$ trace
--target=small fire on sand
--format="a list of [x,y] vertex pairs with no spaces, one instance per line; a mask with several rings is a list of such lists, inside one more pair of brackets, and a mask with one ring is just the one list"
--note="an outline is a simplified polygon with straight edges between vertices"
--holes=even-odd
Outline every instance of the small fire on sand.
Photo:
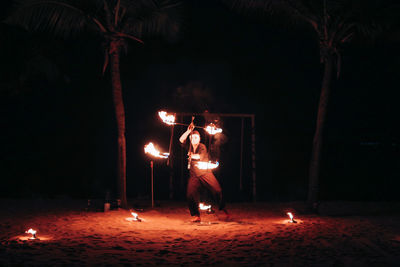
[[291,212],[287,212],[288,217],[289,215],[290,221],[288,222],[293,223],[297,223],[296,219],[295,221],[294,218],[294,217],[292,213]]
[[137,213],[131,212],[132,215],[135,221],[141,222],[142,220],[139,218]]
[[33,236],[29,237],[29,240],[33,240],[37,239],[36,235],[37,231],[31,228],[28,230],[24,232],[30,234]]
[[141,222],[145,220],[141,218],[140,219],[137,213],[133,212],[131,212],[131,215],[134,217],[129,217],[125,219],[128,221],[132,221]]

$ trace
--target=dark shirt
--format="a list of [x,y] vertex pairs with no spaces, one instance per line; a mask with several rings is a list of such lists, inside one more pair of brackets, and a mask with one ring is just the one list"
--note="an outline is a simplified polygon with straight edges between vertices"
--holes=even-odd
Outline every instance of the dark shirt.
[[193,153],[191,154],[199,154],[200,156],[200,160],[194,159],[191,160],[190,172],[190,176],[193,177],[200,176],[205,174],[209,172],[211,172],[211,170],[203,170],[198,168],[196,164],[196,162],[200,161],[204,162],[208,162],[209,158],[208,159],[208,154],[207,149],[205,145],[201,143],[200,142],[196,149],[197,150],[194,150],[192,145],[190,142],[190,149],[188,145],[186,145],[186,140],[182,145],[187,147],[189,149],[187,150]]

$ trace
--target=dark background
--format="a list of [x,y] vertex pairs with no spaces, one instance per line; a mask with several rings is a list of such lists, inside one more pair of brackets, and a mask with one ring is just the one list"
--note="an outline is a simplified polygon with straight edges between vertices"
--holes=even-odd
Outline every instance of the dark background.
[[[182,112],[243,113],[256,114],[257,199],[270,201],[305,200],[307,195],[308,165],[314,131],[322,73],[316,37],[310,29],[272,26],[248,17],[241,16],[214,1],[186,1],[186,17],[180,37],[176,40],[149,39],[142,45],[131,43],[127,54],[122,57],[121,69],[127,124],[127,195],[132,198],[148,198],[150,193],[150,158],[144,154],[143,146],[151,140],[167,151],[170,137],[170,128],[159,121],[158,110]],[[32,35],[12,26],[1,24],[0,38],[1,132],[1,178],[0,197],[50,197],[67,196],[87,198],[104,197],[106,190],[115,195],[116,171],[116,126],[109,77],[101,75],[103,60],[101,41],[88,34],[75,39],[59,40],[42,34]],[[400,67],[399,39],[385,37],[373,43],[361,41],[344,46],[341,78],[333,83],[324,142],[321,182],[321,200],[399,200],[399,108],[397,96]],[[251,129],[249,120],[245,120],[243,162],[244,192],[239,192],[240,136],[241,118],[221,118],[225,141],[220,147],[220,167],[215,173],[222,184],[227,201],[251,201]],[[177,140],[186,127],[176,126],[174,132],[173,161],[174,199],[184,200],[185,195],[185,152],[177,145]],[[167,199],[170,170],[165,160],[155,160],[154,170],[156,199]],[[1,13],[3,19],[10,8],[5,5]],[[195,123],[202,125],[204,119],[197,116]],[[187,124],[191,117],[177,118]],[[202,137],[208,146],[207,136],[202,131]]]

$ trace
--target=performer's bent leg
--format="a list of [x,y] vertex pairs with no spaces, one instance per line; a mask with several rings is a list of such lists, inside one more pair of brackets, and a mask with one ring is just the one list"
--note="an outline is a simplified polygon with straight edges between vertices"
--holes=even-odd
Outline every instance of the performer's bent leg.
[[200,178],[202,182],[210,191],[215,202],[219,207],[219,210],[225,210],[225,201],[224,201],[221,187],[218,181],[214,175],[211,172],[201,176]]
[[188,181],[187,190],[187,200],[188,206],[191,216],[200,216],[199,207],[198,208],[199,202],[199,194],[198,190],[201,185],[200,180],[196,177],[190,177]]

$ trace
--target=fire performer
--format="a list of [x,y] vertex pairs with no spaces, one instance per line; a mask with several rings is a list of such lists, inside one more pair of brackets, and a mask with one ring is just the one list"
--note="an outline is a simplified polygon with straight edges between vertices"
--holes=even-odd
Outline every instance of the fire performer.
[[193,130],[195,126],[192,122],[178,140],[183,146],[186,142],[188,135],[190,140],[188,158],[189,178],[187,188],[187,198],[189,211],[192,217],[191,222],[201,222],[199,207],[200,193],[202,188],[206,189],[211,193],[213,200],[218,206],[220,211],[223,211],[227,221],[230,217],[230,216],[225,207],[225,203],[223,198],[220,184],[210,169],[201,169],[196,165],[196,161],[208,161],[208,155],[206,146],[200,142],[201,137],[199,131]]

